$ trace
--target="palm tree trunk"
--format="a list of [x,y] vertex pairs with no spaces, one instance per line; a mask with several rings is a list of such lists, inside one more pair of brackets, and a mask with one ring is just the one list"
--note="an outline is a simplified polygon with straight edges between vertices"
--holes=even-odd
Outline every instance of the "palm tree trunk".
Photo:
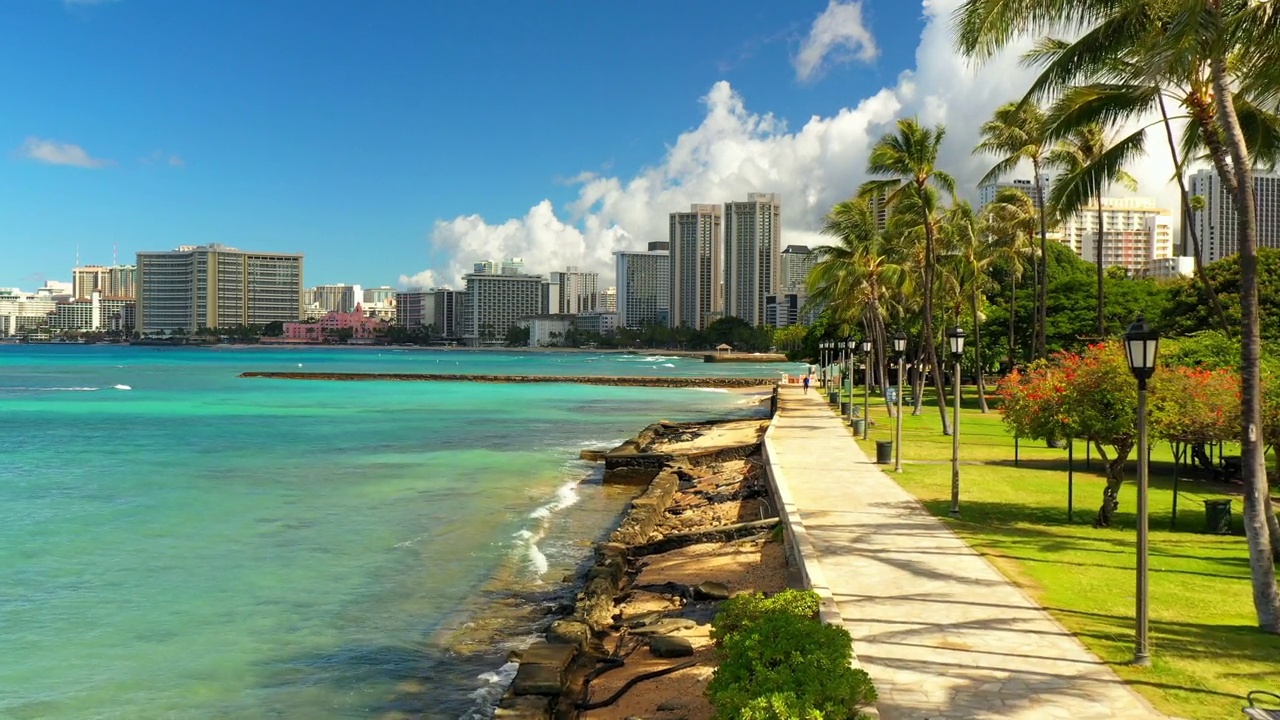
[[1195,227],[1189,202],[1190,198],[1186,185],[1182,167],[1163,96],[1158,94],[1159,105],[1174,166],[1183,208],[1184,221],[1191,238],[1196,276],[1210,301],[1213,310],[1225,335],[1230,336],[1230,327],[1217,294],[1204,272],[1200,241]]
[[1097,281],[1097,336],[1099,340],[1105,337],[1104,292],[1103,241],[1105,229],[1105,215],[1103,209],[1103,200],[1101,192],[1097,198],[1098,206],[1098,228],[1095,246]]
[[1035,184],[1039,209],[1041,254],[1039,276],[1041,280],[1038,289],[1036,314],[1038,333],[1033,344],[1038,349],[1035,357],[1042,358],[1047,357],[1047,214],[1045,205],[1044,192],[1041,179],[1041,164],[1039,158],[1033,158],[1033,171],[1035,175]]
[[978,294],[975,281],[975,286],[971,294],[971,307],[973,316],[974,334],[973,343],[975,358],[977,383],[980,411],[984,414],[988,413],[989,409],[986,398],[984,378],[985,374],[982,359],[979,313],[979,307]]
[[[934,236],[933,217],[926,215],[924,226],[926,242],[924,264],[924,283],[923,354],[933,380],[944,435],[951,435],[951,428],[945,403],[946,394],[938,360],[933,326]],[[919,392],[916,399],[918,409],[922,399]],[[925,190],[922,186],[919,190],[923,202]],[[928,207],[928,203],[922,202],[922,207]],[[925,378],[921,378],[921,389]]]
[[1260,325],[1258,301],[1256,218],[1251,163],[1232,97],[1225,56],[1213,57],[1210,66],[1219,113],[1219,121],[1232,161],[1232,167],[1237,183],[1235,202],[1237,215],[1241,282],[1242,339],[1241,378],[1242,400],[1242,468],[1247,498],[1244,509],[1246,534],[1248,542],[1255,608],[1260,628],[1268,632],[1280,634],[1280,591],[1277,587],[1270,528],[1263,514],[1265,506],[1264,495],[1269,493],[1262,451],[1261,427]]
[[1011,272],[1011,290],[1009,310],[1008,366],[1007,371],[1010,372],[1016,367],[1015,358],[1015,323],[1016,301],[1016,294],[1017,272]]

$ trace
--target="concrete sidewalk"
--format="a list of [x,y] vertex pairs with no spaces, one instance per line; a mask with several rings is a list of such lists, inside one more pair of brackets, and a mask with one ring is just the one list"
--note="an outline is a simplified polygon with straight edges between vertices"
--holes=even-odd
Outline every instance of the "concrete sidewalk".
[[818,392],[784,388],[768,441],[770,467],[799,518],[809,548],[851,634],[858,659],[878,687],[880,715],[884,720],[1071,719],[1150,719],[1163,718],[1060,625],[867,458]]

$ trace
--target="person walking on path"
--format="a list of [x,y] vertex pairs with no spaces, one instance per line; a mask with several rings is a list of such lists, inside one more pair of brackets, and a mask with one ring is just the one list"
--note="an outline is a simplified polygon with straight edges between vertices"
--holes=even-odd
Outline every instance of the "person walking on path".
[[810,375],[806,375],[803,380],[803,390],[806,395],[809,388],[810,382]]

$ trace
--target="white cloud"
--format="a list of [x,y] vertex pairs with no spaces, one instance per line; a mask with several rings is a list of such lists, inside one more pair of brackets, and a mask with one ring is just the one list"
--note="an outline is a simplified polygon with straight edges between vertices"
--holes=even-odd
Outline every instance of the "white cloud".
[[99,168],[109,165],[113,161],[91,157],[84,149],[77,145],[32,137],[28,137],[18,151],[21,156],[47,164],[75,166],[85,168]]
[[170,154],[167,160],[168,164],[173,167],[185,167],[185,161],[179,156],[175,154]]
[[[726,81],[717,82],[703,99],[706,114],[698,126],[679,135],[660,162],[628,178],[586,172],[572,179],[579,186],[577,198],[561,209],[545,199],[536,204],[524,216],[495,223],[475,214],[437,222],[428,237],[433,251],[449,261],[416,275],[400,277],[403,286],[461,285],[461,277],[478,260],[523,256],[528,273],[547,273],[572,265],[601,273],[601,286],[613,285],[613,250],[643,249],[648,241],[668,239],[668,214],[698,202],[720,203],[745,197],[748,192],[780,192],[783,197],[783,241],[787,244],[822,244],[821,219],[832,204],[850,196],[865,179],[866,158],[872,145],[900,117],[914,116],[929,124],[944,123],[949,127],[940,163],[958,178],[963,195],[976,196],[976,184],[994,162],[994,158],[972,156],[980,124],[998,105],[1021,96],[1032,80],[1032,72],[1021,68],[1017,58],[1023,48],[1013,48],[978,68],[956,54],[950,36],[950,15],[961,0],[923,0],[926,24],[916,52],[916,69],[903,73],[893,85],[829,116],[813,116],[794,132],[772,114],[752,112]],[[1156,133],[1149,138],[1153,158],[1130,170],[1140,180],[1140,194],[1158,196],[1167,207],[1177,209],[1176,188],[1168,184],[1172,166]]]
[[810,30],[793,62],[798,79],[803,82],[816,78],[827,65],[839,64],[855,60],[870,62],[878,56],[879,52],[875,39],[864,23],[861,0],[852,0],[845,2],[830,0],[828,7],[815,19]]

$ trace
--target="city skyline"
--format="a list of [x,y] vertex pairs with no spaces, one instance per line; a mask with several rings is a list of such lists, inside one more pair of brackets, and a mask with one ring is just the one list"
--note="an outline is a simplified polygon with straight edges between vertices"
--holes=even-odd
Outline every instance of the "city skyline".
[[[63,277],[79,246],[82,264],[108,264],[114,247],[123,259],[141,250],[212,242],[308,254],[310,283],[329,284],[357,279],[370,285],[450,285],[456,288],[475,257],[516,256],[545,269],[573,266],[607,275],[614,253],[665,239],[665,213],[707,199],[740,197],[763,186],[793,199],[783,220],[788,242],[816,246],[822,213],[863,181],[866,151],[897,116],[918,113],[925,122],[948,121],[950,132],[943,159],[971,197],[989,159],[970,157],[978,118],[1019,92],[1026,75],[1012,55],[979,73],[958,60],[945,36],[954,0],[923,3],[919,14],[882,1],[736,4],[728,15],[719,7],[676,8],[688,22],[672,26],[651,9],[609,8],[605,16],[517,9],[492,17],[464,9],[316,7],[301,20],[285,6],[230,3],[218,13],[142,0],[87,5],[52,1],[0,7],[0,19],[16,37],[0,57],[33,69],[23,81],[0,80],[16,106],[0,123],[0,144],[12,151],[0,164],[0,180],[15,188],[9,234],[19,248],[0,269],[0,286],[38,286],[44,278]],[[691,37],[699,18],[713,20],[727,41],[673,58],[646,50],[654,42]],[[1140,194],[1166,199],[1168,173],[1155,153],[1150,168],[1139,168]],[[567,88],[590,89],[547,104],[539,95],[548,77]],[[179,58],[171,67],[142,61],[158,55]],[[516,42],[532,30],[554,42]],[[56,111],[72,104],[95,108],[91,114]],[[352,43],[332,54],[335,39]],[[467,47],[450,39],[475,36]],[[595,53],[603,62],[576,62]]]

